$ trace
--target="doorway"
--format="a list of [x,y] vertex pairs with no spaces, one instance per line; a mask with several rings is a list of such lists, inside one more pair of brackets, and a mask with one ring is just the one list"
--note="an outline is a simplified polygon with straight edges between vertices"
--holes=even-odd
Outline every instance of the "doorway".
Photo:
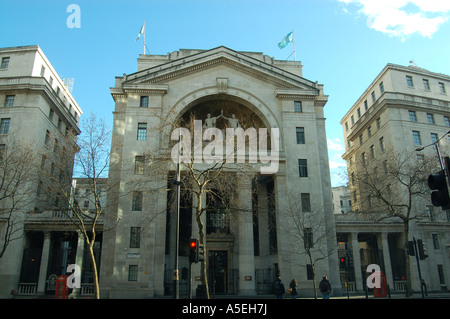
[[228,255],[228,251],[223,251],[215,250],[213,251],[209,251],[209,256],[208,263],[209,261],[208,274],[208,280],[210,293],[213,295],[220,294],[227,294],[228,292]]

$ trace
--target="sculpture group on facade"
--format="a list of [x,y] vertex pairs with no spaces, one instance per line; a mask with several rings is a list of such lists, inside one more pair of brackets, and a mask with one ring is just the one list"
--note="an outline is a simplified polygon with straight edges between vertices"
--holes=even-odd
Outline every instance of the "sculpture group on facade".
[[231,118],[228,118],[223,115],[223,111],[222,109],[220,115],[212,118],[210,113],[207,114],[207,118],[204,121],[203,128],[215,128],[218,119],[223,118],[227,120],[228,120],[228,126],[235,129],[240,127],[239,121],[235,118],[237,117],[233,113]]

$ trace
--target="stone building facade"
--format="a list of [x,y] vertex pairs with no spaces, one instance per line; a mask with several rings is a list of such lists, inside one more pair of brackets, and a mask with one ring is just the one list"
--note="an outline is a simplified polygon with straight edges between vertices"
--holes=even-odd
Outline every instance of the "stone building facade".
[[[336,216],[337,239],[340,245],[339,256],[350,255],[354,263],[349,274],[341,269],[341,281],[347,276],[353,291],[360,291],[364,289],[367,265],[372,264],[379,264],[386,277],[387,283],[392,291],[404,291],[406,268],[404,253],[405,245],[404,228],[399,219],[386,219],[380,222],[374,222],[374,214],[362,214],[374,210],[377,199],[366,194],[358,182],[357,174],[362,172],[364,167],[373,166],[373,177],[388,171],[392,153],[408,160],[411,166],[426,160],[434,161],[438,168],[439,158],[433,143],[438,143],[441,156],[449,155],[450,149],[450,140],[448,135],[450,128],[450,99],[449,95],[450,77],[446,75],[429,71],[412,65],[406,67],[394,64],[387,64],[341,120],[346,148],[343,158],[347,161],[351,205],[355,214]],[[450,213],[432,205],[430,196],[413,196],[411,217],[418,217],[409,222],[409,240],[421,239],[427,249],[428,258],[421,260],[418,266],[414,257],[410,257],[412,285],[415,291],[420,291],[419,268],[428,290],[438,291],[447,289],[450,278],[450,252],[449,247]],[[401,195],[392,182],[386,185],[386,193],[406,196],[406,191]],[[427,188],[426,175],[423,180],[423,185]]]
[[[72,95],[67,83],[61,79],[39,46],[0,48],[0,145],[2,156],[2,172],[0,176],[3,182],[13,180],[7,173],[16,172],[17,163],[9,162],[9,155],[15,152],[22,152],[25,148],[30,151],[20,161],[26,165],[22,168],[27,171],[27,176],[19,185],[13,201],[11,196],[2,199],[0,203],[0,245],[4,246],[6,235],[13,228],[11,240],[7,240],[8,245],[0,262],[0,298],[8,298],[14,295],[41,295],[54,292],[53,278],[64,273],[67,263],[75,263],[76,249],[78,237],[74,228],[68,225],[67,221],[44,186],[51,174],[63,174],[68,177],[69,190],[73,167],[73,158],[68,160],[67,172],[58,171],[58,161],[57,150],[63,147],[67,130],[72,130],[76,134],[80,134],[79,121],[82,111]],[[8,192],[6,185],[12,184],[2,183],[2,195]]]
[[[164,55],[141,55],[138,60],[138,71],[118,77],[111,91],[115,104],[112,148],[105,228],[118,224],[103,235],[102,264],[100,277],[101,291],[104,297],[115,298],[164,296],[172,293],[176,230],[173,209],[169,208],[171,179],[169,175],[177,170],[175,165],[163,172],[157,171],[146,156],[165,153],[167,160],[171,153],[170,126],[157,129],[164,121],[168,123],[192,113],[205,124],[207,119],[216,117],[217,128],[224,123],[223,117],[236,119],[245,129],[258,122],[261,127],[279,129],[279,155],[277,169],[269,174],[261,174],[258,165],[254,166],[256,179],[249,183],[238,177],[234,191],[240,195],[234,204],[249,215],[240,214],[233,222],[221,207],[210,205],[203,216],[206,233],[207,269],[211,294],[252,295],[271,293],[270,285],[278,273],[287,285],[292,278],[298,279],[301,294],[311,294],[313,288],[311,263],[304,253],[305,243],[294,242],[289,234],[293,232],[292,216],[287,213],[290,202],[298,201],[299,205],[290,205],[292,212],[303,212],[303,216],[316,216],[320,222],[303,226],[302,232],[310,232],[309,241],[317,240],[316,248],[325,246],[325,258],[314,266],[319,282],[323,274],[329,275],[338,295],[340,288],[330,180],[323,108],[328,100],[321,84],[302,78],[302,66],[300,62],[278,61],[259,52],[238,52],[222,46],[209,50],[180,50]],[[180,294],[188,294],[189,286],[187,274],[189,267],[187,248],[189,238],[198,238],[198,229],[193,210],[193,199],[185,199],[180,208],[180,243],[179,248]],[[194,295],[200,276],[200,264],[192,264],[192,284],[190,288]],[[200,171],[207,164],[200,162],[196,166]],[[156,180],[145,180],[152,174],[157,174]],[[313,261],[319,258],[319,252],[313,251]]]

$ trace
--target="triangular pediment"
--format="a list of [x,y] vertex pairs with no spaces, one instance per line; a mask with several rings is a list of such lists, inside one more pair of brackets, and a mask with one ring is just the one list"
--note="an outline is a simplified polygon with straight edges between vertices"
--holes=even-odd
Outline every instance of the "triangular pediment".
[[172,79],[189,75],[191,73],[203,71],[208,68],[220,65],[225,65],[241,72],[249,74],[253,77],[258,78],[266,82],[274,83],[277,87],[288,89],[301,90],[308,94],[317,95],[319,91],[316,87],[316,84],[297,75],[284,70],[272,64],[260,60],[242,52],[235,51],[223,46],[221,46],[210,50],[202,51],[157,65],[128,75],[123,83],[123,87],[135,87],[143,84],[150,85],[163,85]]

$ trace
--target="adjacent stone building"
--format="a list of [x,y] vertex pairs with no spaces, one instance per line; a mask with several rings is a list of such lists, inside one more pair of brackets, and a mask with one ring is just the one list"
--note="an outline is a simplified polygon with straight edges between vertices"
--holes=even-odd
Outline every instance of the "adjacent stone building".
[[[68,84],[60,78],[39,46],[0,48],[0,148],[2,159],[0,177],[2,181],[0,208],[0,245],[4,248],[5,239],[8,244],[0,261],[0,298],[7,298],[13,295],[42,295],[46,293],[54,293],[54,280],[56,276],[64,274],[67,264],[75,263],[76,249],[78,238],[74,228],[69,225],[62,212],[57,209],[56,198],[48,192],[45,185],[50,176],[69,176],[67,184],[69,191],[73,167],[73,159],[68,158],[66,172],[58,171],[59,158],[57,154],[64,146],[64,141],[68,131],[79,134],[79,121],[82,111],[72,95]],[[14,162],[13,154],[23,156]],[[23,172],[27,172],[20,181],[18,178]],[[17,182],[18,188],[11,187]]]
[[[172,293],[176,228],[174,224],[174,210],[168,204],[171,200],[170,189],[176,165],[163,172],[158,172],[148,158],[155,154],[164,154],[169,160],[173,145],[170,139],[171,121],[193,114],[206,125],[215,117],[217,128],[222,129],[226,118],[244,127],[277,128],[279,133],[279,153],[276,170],[268,174],[260,173],[261,162],[254,166],[255,177],[252,182],[245,182],[238,176],[234,191],[239,194],[236,204],[242,211],[233,221],[227,210],[211,203],[207,197],[203,199],[209,208],[203,216],[206,228],[207,268],[211,294],[257,295],[271,293],[271,283],[279,273],[286,285],[295,277],[299,282],[300,294],[311,295],[313,287],[311,262],[304,253],[306,245],[324,248],[324,256],[313,251],[313,260],[326,257],[315,265],[318,282],[323,274],[329,275],[336,293],[339,294],[338,267],[324,116],[323,108],[327,101],[322,85],[302,77],[301,62],[279,61],[258,52],[238,52],[222,46],[209,50],[180,50],[164,55],[141,55],[138,60],[138,71],[118,77],[110,92],[115,102],[112,150],[109,180],[110,186],[107,201],[108,210],[105,221],[105,229],[112,229],[103,234],[103,243],[100,280],[103,297],[115,298],[164,296]],[[187,294],[189,265],[187,247],[189,239],[198,237],[198,230],[193,211],[193,199],[188,198],[181,204],[180,219],[180,294]],[[289,234],[293,232],[293,213],[300,213],[303,218],[315,216],[320,222],[303,224],[301,234],[307,234],[307,243],[295,242]],[[200,264],[192,264],[192,289],[194,296],[200,275]],[[146,175],[159,174],[157,180],[146,181]],[[201,170],[207,165],[201,161],[196,167]],[[160,128],[161,123],[168,123],[167,127]]]
[[[407,191],[399,192],[395,185],[398,185],[393,176],[388,176],[389,166],[395,166],[393,154],[406,160],[403,172],[412,176],[414,172],[406,170],[407,165],[420,168],[423,161],[434,161],[438,170],[439,158],[433,143],[438,143],[442,157],[450,153],[450,142],[448,134],[450,129],[450,76],[433,72],[411,65],[407,67],[388,63],[341,120],[346,148],[343,158],[347,161],[351,204],[354,214],[336,216],[336,225],[340,256],[351,256],[353,265],[347,274],[341,267],[341,281],[349,280],[351,290],[360,291],[364,290],[367,266],[371,264],[380,265],[391,291],[403,291],[405,287],[406,268],[404,255],[405,241],[402,222],[398,219],[392,218],[374,222],[383,212],[376,211],[380,197],[370,194],[362,189],[364,183],[358,183],[358,177],[367,172],[364,178],[376,180],[386,187],[379,192],[385,192],[383,196],[405,197],[403,203],[408,204]],[[421,239],[426,246],[429,257],[420,261],[421,273],[429,291],[447,290],[450,277],[450,213],[432,205],[429,195],[422,197],[418,195],[412,197],[411,208],[411,217],[418,217],[409,222],[409,240]],[[411,274],[413,290],[420,291],[416,258],[411,256]],[[405,176],[397,175],[398,179],[408,182]],[[427,190],[426,175],[423,179],[423,187]],[[371,171],[364,172],[369,166]]]

